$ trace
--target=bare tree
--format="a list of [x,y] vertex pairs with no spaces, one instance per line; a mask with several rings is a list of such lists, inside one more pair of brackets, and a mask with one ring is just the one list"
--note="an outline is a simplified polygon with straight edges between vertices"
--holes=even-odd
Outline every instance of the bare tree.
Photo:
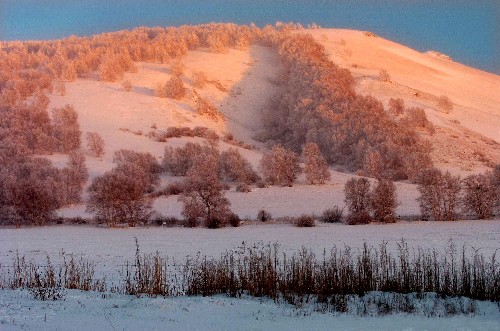
[[363,178],[352,178],[346,182],[344,192],[345,190],[345,200],[349,213],[346,217],[348,224],[367,224],[372,220],[369,211],[371,206],[370,191],[370,183],[367,178],[361,177]]
[[463,193],[462,202],[465,211],[473,213],[481,219],[485,219],[489,218],[493,215],[495,204],[498,199],[498,193],[492,180],[492,173],[470,175],[463,180]]
[[385,179],[380,179],[378,183],[373,190],[371,194],[371,207],[373,211],[373,215],[375,220],[386,223],[392,223],[396,222],[395,210],[398,205],[396,195],[396,189],[393,181]]
[[100,157],[104,155],[104,141],[100,135],[98,133],[94,132],[87,132],[87,147],[93,156],[98,157]]
[[218,175],[219,171],[219,165],[218,158],[212,154],[203,154],[196,157],[191,168],[188,170],[184,185],[184,191],[179,199],[183,204],[183,215],[186,219],[188,225],[195,226],[202,220],[208,228],[217,228],[225,226],[231,213],[229,208],[230,204],[228,200],[224,197],[222,184]]
[[296,180],[297,176],[300,172],[300,167],[298,164],[298,159],[296,154],[292,151],[286,150],[282,145],[275,145],[271,151],[265,153],[260,161],[260,165],[264,180],[271,185],[288,186],[293,186],[293,182]]
[[321,153],[317,144],[315,143],[306,143],[302,148],[302,155],[304,159],[305,164],[304,169],[305,174],[307,183],[315,185],[318,184],[323,184],[330,179],[331,175],[328,169],[328,165],[325,159]]

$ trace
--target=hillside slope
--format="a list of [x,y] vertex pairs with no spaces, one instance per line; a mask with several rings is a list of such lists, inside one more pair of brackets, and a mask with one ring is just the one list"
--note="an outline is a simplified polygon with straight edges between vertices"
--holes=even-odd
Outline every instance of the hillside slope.
[[[422,53],[407,47],[362,31],[335,29],[307,30],[324,46],[332,61],[341,67],[349,69],[356,80],[356,89],[358,93],[373,96],[384,102],[386,106],[390,98],[400,98],[404,100],[406,107],[422,107],[437,129],[435,135],[421,134],[432,143],[434,151],[432,155],[437,166],[465,175],[469,171],[481,171],[488,165],[500,162],[500,77],[496,75],[462,65],[437,52]],[[447,96],[453,104],[453,109],[448,114],[438,106],[438,98],[443,95]],[[378,79],[380,70],[386,70],[390,77],[390,81],[384,83]]]
[[[231,49],[227,54],[216,54],[203,50],[191,51],[182,60],[185,66],[183,80],[187,90],[187,96],[180,101],[155,97],[154,88],[157,83],[166,81],[173,75],[169,64],[138,63],[138,73],[126,73],[125,78],[132,83],[132,92],[124,92],[120,82],[110,83],[100,81],[93,77],[66,84],[66,96],[51,95],[50,108],[72,103],[79,114],[79,120],[83,133],[94,131],[102,135],[106,143],[106,155],[100,159],[88,156],[87,161],[92,179],[113,167],[112,158],[113,152],[122,148],[150,152],[161,162],[165,145],[179,146],[188,141],[201,141],[201,138],[171,138],[166,142],[157,142],[147,136],[148,132],[161,132],[170,127],[190,127],[203,126],[213,129],[221,136],[230,133],[236,138],[256,147],[252,150],[239,148],[241,153],[256,167],[266,147],[251,138],[261,128],[260,113],[267,104],[267,100],[280,88],[275,82],[281,68],[276,51],[262,46],[252,46],[246,51]],[[423,131],[421,135],[433,145],[433,158],[437,166],[464,175],[485,170],[487,165],[500,162],[500,95],[494,88],[500,86],[500,77],[461,65],[437,55],[424,54],[381,38],[368,36],[359,31],[326,29],[307,31],[323,44],[334,63],[351,71],[356,81],[357,93],[373,95],[387,105],[389,98],[403,98],[407,107],[416,106],[423,107],[428,117],[437,128],[433,136]],[[320,187],[305,185],[302,176],[296,186],[287,189],[275,187],[256,189],[247,194],[236,192],[232,189],[226,193],[240,217],[254,217],[258,210],[263,208],[272,212],[274,216],[298,215],[304,213],[320,213],[325,209],[334,205],[343,206],[343,185],[352,175],[335,172],[332,167],[332,179],[327,185]],[[411,215],[418,213],[417,192],[415,185],[403,182],[397,184],[400,203],[398,214]],[[205,98],[218,107],[226,119],[215,121],[196,113],[197,97]],[[155,207],[161,214],[180,216],[180,204],[175,196],[157,199]],[[452,100],[454,108],[448,115],[438,108],[436,98],[444,94]],[[193,72],[204,71],[209,82],[204,88],[193,87]],[[63,209],[62,214],[70,216],[83,213],[84,205]],[[387,70],[391,78],[391,82],[381,82],[378,78],[379,69]],[[53,155],[50,159],[61,165],[66,161],[66,155]],[[162,176],[162,184],[182,179],[169,176]],[[232,146],[221,141],[220,148],[224,150]]]

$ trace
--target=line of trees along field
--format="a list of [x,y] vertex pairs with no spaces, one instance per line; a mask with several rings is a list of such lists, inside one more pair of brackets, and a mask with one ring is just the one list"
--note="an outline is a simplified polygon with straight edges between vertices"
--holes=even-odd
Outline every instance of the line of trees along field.
[[[257,137],[273,146],[261,159],[259,175],[235,148],[220,154],[217,148],[218,135],[206,133],[209,145],[190,144],[178,149],[167,148],[161,166],[151,154],[122,150],[114,154],[115,168],[94,180],[89,189],[88,210],[111,226],[124,222],[134,226],[151,218],[153,197],[162,190],[180,193],[187,225],[194,226],[202,222],[209,227],[219,227],[229,223],[239,225],[238,217],[232,212],[222,190],[234,182],[238,191],[247,192],[252,185],[292,186],[302,170],[298,163],[301,158],[305,163],[304,170],[308,184],[323,184],[329,179],[328,162],[378,179],[379,183],[371,193],[368,181],[347,182],[346,203],[349,207],[347,222],[352,224],[365,223],[374,219],[392,223],[396,201],[392,180],[410,179],[419,183],[421,208],[424,219],[443,220],[455,219],[458,206],[462,204],[467,212],[486,218],[491,216],[498,207],[498,166],[493,173],[468,177],[461,186],[459,179],[432,169],[429,145],[416,134],[414,127],[425,127],[432,133],[433,127],[420,109],[405,109],[402,100],[391,100],[388,113],[377,99],[355,94],[353,77],[348,70],[339,68],[328,59],[322,46],[308,35],[293,32],[297,27],[292,24],[261,28],[231,24],[209,24],[174,28],[142,28],[87,37],[72,37],[55,41],[1,42],[0,47],[0,216],[2,223],[27,224],[43,224],[54,217],[57,208],[80,202],[83,187],[88,178],[77,113],[71,105],[49,111],[48,93],[65,93],[64,83],[95,73],[104,81],[121,80],[125,71],[136,72],[135,61],[171,63],[174,71],[181,75],[183,68],[179,59],[189,51],[202,47],[212,52],[223,53],[230,48],[246,49],[253,42],[277,48],[285,68],[278,81],[282,91],[272,100],[263,118],[264,129]],[[88,132],[87,137],[87,152],[94,157],[100,157],[105,153],[104,142],[97,132]],[[158,188],[158,175],[163,171],[187,178],[182,182],[163,189]],[[58,170],[42,155],[54,152],[69,154],[67,167]],[[161,88],[167,97],[183,97],[179,94],[169,95],[167,84]],[[363,208],[351,201],[359,198]],[[200,155],[211,162],[200,162]],[[465,193],[458,199],[462,185]],[[429,171],[423,176],[419,175],[420,170]],[[301,224],[311,224],[306,217]]]

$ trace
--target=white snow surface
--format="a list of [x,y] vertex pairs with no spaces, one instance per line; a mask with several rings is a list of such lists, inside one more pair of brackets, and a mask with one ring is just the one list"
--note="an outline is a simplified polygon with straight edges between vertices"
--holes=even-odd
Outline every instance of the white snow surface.
[[187,330],[382,330],[386,331],[393,330],[500,330],[500,314],[495,303],[479,302],[478,307],[483,314],[473,316],[429,317],[399,314],[395,315],[362,317],[345,314],[322,313],[309,309],[298,309],[286,304],[275,304],[272,300],[252,298],[231,298],[224,296],[204,297],[147,298],[113,294],[107,294],[105,299],[100,293],[69,290],[64,301],[54,301],[50,302],[33,300],[27,291],[19,290],[0,290],[0,330]]

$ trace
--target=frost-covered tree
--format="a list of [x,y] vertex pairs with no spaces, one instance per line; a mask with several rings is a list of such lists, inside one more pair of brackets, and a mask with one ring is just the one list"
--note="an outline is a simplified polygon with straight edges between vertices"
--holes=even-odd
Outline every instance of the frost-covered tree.
[[495,204],[499,199],[497,190],[493,182],[492,173],[486,173],[484,174],[477,174],[466,177],[463,181],[463,194],[462,201],[465,212],[466,211],[474,214],[481,219],[486,219],[493,216]]
[[494,186],[496,194],[496,200],[494,204],[495,211],[496,213],[500,213],[500,166],[498,163],[493,169],[491,176],[492,185]]
[[254,183],[258,180],[258,175],[253,169],[251,165],[241,154],[236,148],[231,148],[226,151],[222,152],[220,156],[220,168],[221,172],[228,180],[242,184],[248,185]]
[[392,223],[396,222],[396,217],[395,212],[398,204],[396,194],[396,189],[393,181],[385,179],[380,179],[371,193],[371,208],[373,212],[373,216],[375,220],[386,223]]
[[89,199],[87,205],[87,211],[95,213],[97,219],[104,221],[111,227],[115,227],[119,222],[127,222],[130,226],[134,226],[140,222],[147,222],[153,212],[152,205],[153,200],[143,194],[148,190],[149,182],[149,177],[144,169],[131,163],[127,163],[119,166],[101,176],[95,178],[88,190],[89,194]]
[[461,187],[459,177],[452,176],[448,171],[444,175],[440,170],[433,168],[421,172],[417,181],[420,194],[418,199],[422,216],[424,219],[438,221],[452,221],[456,220],[458,216],[459,198]]
[[66,167],[61,170],[61,206],[80,202],[83,188],[89,177],[84,155],[80,152],[72,151],[69,155],[69,159]]
[[16,101],[14,105],[3,104],[0,99],[0,139],[7,139],[13,141],[17,144],[25,146],[31,153],[43,153],[53,151],[53,146],[52,127],[47,109],[47,104],[44,100],[43,96],[39,95],[31,104],[23,103],[17,103]]
[[348,224],[366,224],[371,221],[371,217],[369,211],[371,207],[370,188],[370,182],[365,178],[352,178],[346,182],[344,190],[345,192],[345,202],[349,212],[346,218]]
[[263,177],[266,182],[272,185],[285,186],[292,186],[297,177],[300,172],[300,168],[297,155],[292,151],[287,150],[281,145],[276,145],[269,151],[264,154],[260,162],[260,165]]
[[383,168],[383,160],[379,152],[377,151],[369,151],[365,156],[363,167],[364,175],[375,178],[380,179],[382,174]]
[[183,75],[185,67],[184,63],[179,59],[172,61],[171,71],[172,69],[172,74],[179,77]]
[[305,164],[304,168],[304,172],[306,176],[307,183],[315,185],[319,184],[323,184],[330,179],[331,175],[328,169],[328,165],[325,159],[321,153],[319,148],[316,143],[306,143],[302,148],[302,155]]
[[58,195],[61,185],[60,171],[53,166],[50,160],[43,158],[30,158],[23,161],[1,169],[0,172],[0,213],[0,219],[11,220],[18,226],[22,224],[35,225],[43,225],[55,216],[55,210],[59,207],[60,203]]
[[71,105],[67,105],[61,108],[56,108],[52,110],[53,133],[55,140],[57,150],[64,153],[80,148],[81,141],[80,140],[81,133],[78,121],[78,115],[73,106]]
[[160,166],[155,157],[150,153],[142,152],[138,152],[130,150],[121,149],[115,152],[113,156],[113,162],[117,164],[118,168],[131,164],[140,168],[143,170],[147,177],[147,191],[151,191],[152,187],[157,185],[159,181],[159,173],[161,170]]
[[219,177],[219,161],[216,155],[211,154],[203,154],[199,155],[195,158],[192,166],[187,173],[184,183],[184,191],[179,199],[183,204],[183,209],[182,213],[185,218],[188,225],[195,226],[202,220],[206,226],[210,228],[217,228],[225,226],[231,213],[229,201],[224,197],[222,184]]
[[174,148],[170,146],[166,146],[164,152],[164,156],[162,161],[162,165],[165,171],[169,172],[176,176],[185,176],[188,170],[191,168],[194,158],[202,152],[203,148],[200,144],[188,142],[182,147]]

